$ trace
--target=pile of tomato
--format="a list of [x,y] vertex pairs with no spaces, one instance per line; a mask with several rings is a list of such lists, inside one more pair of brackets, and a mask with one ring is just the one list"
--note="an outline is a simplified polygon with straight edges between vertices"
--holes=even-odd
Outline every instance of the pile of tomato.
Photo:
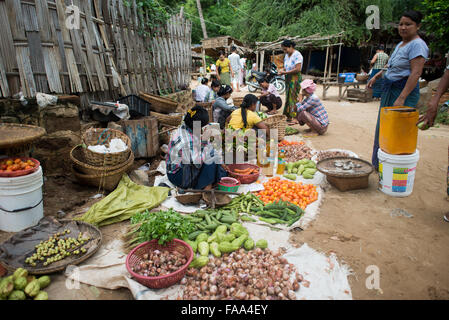
[[32,160],[28,160],[24,161],[19,158],[15,158],[17,159],[12,159],[4,160],[0,161],[0,174],[1,172],[5,172],[7,173],[22,170],[27,170],[35,167],[37,165]]
[[287,201],[291,203],[296,204],[304,210],[311,203],[318,199],[318,193],[315,185],[309,184],[304,184],[300,182],[297,183],[292,181],[280,179],[280,177],[274,177],[267,182],[263,184],[265,189],[256,193],[255,193],[265,204],[280,200]]
[[279,142],[278,147],[281,147],[295,145],[304,145],[304,142],[302,141],[296,142],[298,141],[293,141],[281,140],[283,141]]

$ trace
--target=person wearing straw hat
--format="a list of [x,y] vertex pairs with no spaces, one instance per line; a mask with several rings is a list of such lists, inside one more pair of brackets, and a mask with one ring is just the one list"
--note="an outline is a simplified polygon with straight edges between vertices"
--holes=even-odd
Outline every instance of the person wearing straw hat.
[[310,128],[305,131],[312,135],[323,135],[327,131],[329,123],[328,115],[323,105],[318,96],[314,94],[316,89],[316,85],[310,78],[305,80],[300,83],[301,88],[301,92],[298,97],[298,101],[300,101],[296,104],[297,112],[297,119],[300,126],[306,125]]

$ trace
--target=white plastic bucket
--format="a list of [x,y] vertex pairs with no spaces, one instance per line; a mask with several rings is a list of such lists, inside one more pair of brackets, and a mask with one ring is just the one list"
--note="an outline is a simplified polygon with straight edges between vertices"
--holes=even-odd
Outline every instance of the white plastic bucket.
[[391,196],[398,197],[405,197],[412,194],[417,164],[419,159],[419,151],[417,150],[412,155],[392,155],[384,152],[379,148],[378,152],[379,164],[379,190]]
[[0,177],[0,230],[8,232],[18,232],[32,226],[35,226],[43,216],[43,197],[42,193],[43,177],[41,166],[37,171],[29,175],[18,177]]

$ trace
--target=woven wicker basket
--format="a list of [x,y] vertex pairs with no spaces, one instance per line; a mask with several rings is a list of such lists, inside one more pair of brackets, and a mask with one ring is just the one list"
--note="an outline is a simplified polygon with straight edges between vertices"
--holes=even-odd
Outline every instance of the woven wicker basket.
[[[85,131],[82,136],[82,140],[86,147],[83,147],[84,156],[87,163],[88,164],[93,166],[108,167],[117,165],[122,164],[128,160],[131,149],[131,142],[128,136],[122,132],[114,129],[91,128]],[[128,147],[125,151],[114,153],[109,153],[103,154],[94,152],[88,149],[87,146],[101,145],[102,144],[108,145],[113,138],[119,138],[125,142]]]
[[109,191],[113,191],[121,180],[123,174],[133,165],[133,161],[134,157],[131,157],[122,167],[116,170],[107,172],[102,172],[97,174],[87,175],[82,173],[75,169],[75,165],[72,165],[72,171],[74,175],[79,182],[79,183],[96,187]]
[[95,175],[115,171],[119,169],[131,161],[132,163],[134,160],[134,156],[133,152],[130,152],[128,160],[124,163],[119,164],[114,166],[94,166],[87,164],[82,150],[82,146],[78,145],[73,148],[70,153],[70,157],[74,166],[76,170],[83,174],[90,175]]
[[[179,282],[185,275],[188,267],[195,255],[190,245],[183,241],[178,239],[176,239],[163,245],[158,244],[158,240],[155,239],[148,242],[142,243],[131,251],[126,258],[126,267],[128,271],[135,280],[144,286],[155,289],[167,288]],[[186,264],[174,272],[163,276],[151,277],[141,275],[133,271],[134,267],[140,264],[143,259],[144,254],[149,254],[155,250],[167,250],[171,252],[176,251],[183,254],[187,260]]]
[[232,99],[233,101],[234,106],[239,107],[240,107],[243,101],[244,97],[237,97]]
[[168,115],[155,112],[151,112],[151,116],[153,116],[157,118],[159,123],[171,126],[177,126],[181,125],[183,118],[183,114],[176,114]]
[[287,117],[284,115],[272,115],[274,116],[270,116],[264,120],[263,120],[267,126],[271,129],[278,129],[278,140],[280,141],[284,139],[285,135],[285,129],[287,125]]
[[23,145],[28,145],[39,138],[46,134],[46,130],[43,128],[37,126],[20,124],[10,123],[0,123],[0,149],[4,149],[13,148],[19,147]]
[[356,75],[356,80],[359,81],[364,81],[368,80],[369,76],[368,74],[365,75],[359,74]]
[[206,110],[208,111],[209,118],[209,122],[213,122],[213,109],[212,107],[213,103],[211,102],[197,102],[196,105],[198,105],[202,107]]

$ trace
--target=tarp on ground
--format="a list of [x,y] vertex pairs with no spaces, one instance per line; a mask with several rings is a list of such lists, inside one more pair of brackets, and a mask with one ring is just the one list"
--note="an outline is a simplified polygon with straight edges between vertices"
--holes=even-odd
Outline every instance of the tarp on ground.
[[99,226],[103,226],[123,221],[128,219],[136,213],[144,212],[146,210],[150,210],[160,205],[167,197],[170,189],[165,187],[148,187],[137,184],[131,181],[127,174],[124,174],[117,188],[102,200],[96,203],[81,217],[74,219],[79,220]]
[[[309,287],[301,286],[296,293],[297,299],[342,300],[352,300],[351,289],[347,278],[351,273],[350,268],[346,265],[339,262],[335,253],[328,256],[315,250],[304,243],[300,248],[293,248],[288,241],[290,235],[289,231],[274,231],[262,226],[245,224],[251,236],[255,241],[263,238],[268,240],[269,249],[276,250],[282,247],[288,251],[283,255],[289,262],[295,265],[300,274],[310,283]],[[184,286],[178,284],[165,289],[150,289],[140,284],[131,278],[125,267],[126,255],[122,251],[123,242],[119,240],[114,240],[99,250],[96,255],[89,259],[89,264],[76,267],[67,267],[65,275],[71,280],[106,289],[116,289],[124,287],[130,290],[136,300],[154,300],[165,299],[174,300],[182,296]]]

